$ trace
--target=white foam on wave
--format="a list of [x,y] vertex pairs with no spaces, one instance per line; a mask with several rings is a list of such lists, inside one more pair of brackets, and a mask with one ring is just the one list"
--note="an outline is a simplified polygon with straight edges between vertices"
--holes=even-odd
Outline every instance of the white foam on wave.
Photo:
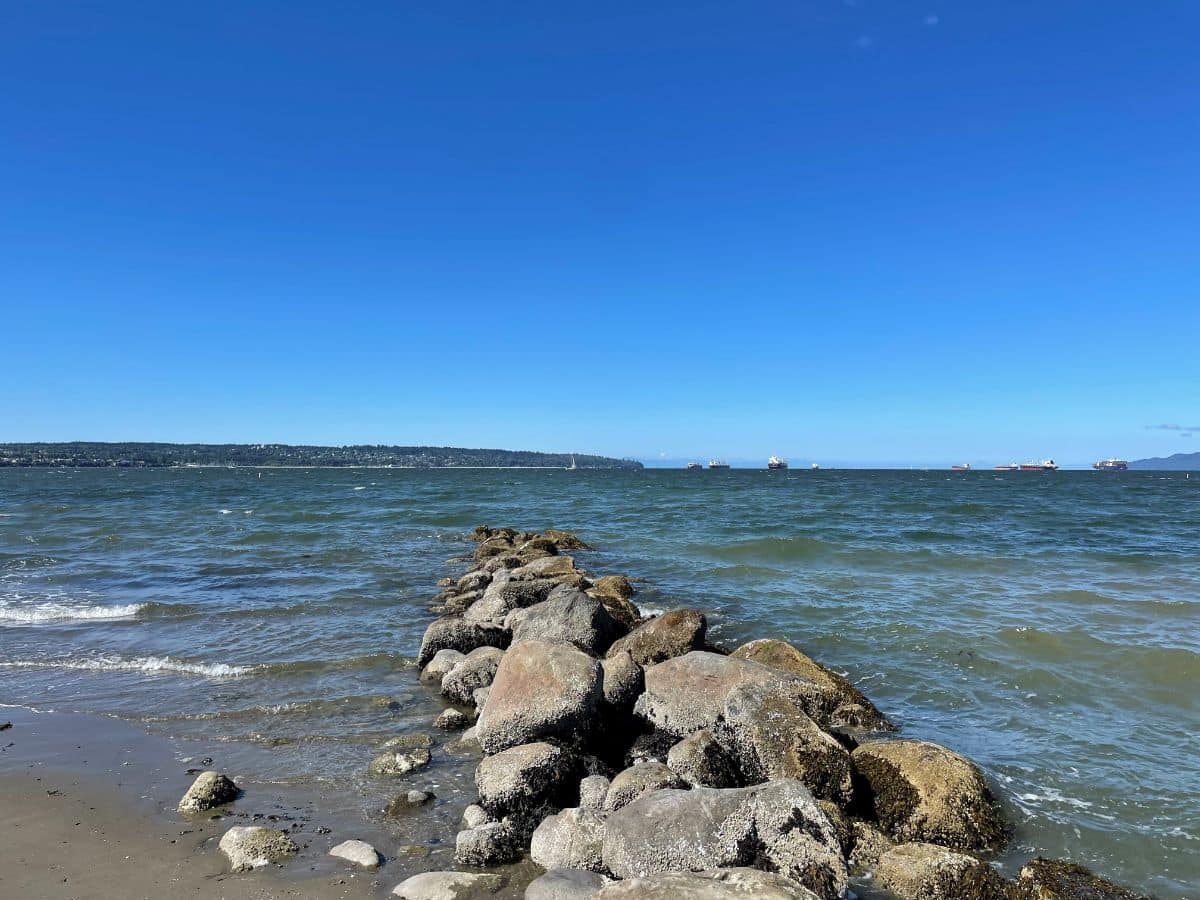
[[238,677],[251,673],[257,667],[214,663],[191,662],[165,657],[140,657],[127,659],[114,656],[103,656],[94,658],[41,661],[20,661],[0,662],[0,667],[11,668],[47,668],[107,672],[173,673],[212,678],[225,678]]
[[36,603],[12,604],[0,599],[0,622],[31,624],[54,622],[100,620],[114,620],[134,618],[147,604],[105,605],[82,605],[49,601]]

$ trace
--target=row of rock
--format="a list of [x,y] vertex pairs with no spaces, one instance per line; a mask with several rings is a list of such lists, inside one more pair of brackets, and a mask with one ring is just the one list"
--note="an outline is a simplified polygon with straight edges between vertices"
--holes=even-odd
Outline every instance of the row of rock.
[[[568,531],[534,533],[479,527],[471,570],[457,580],[445,579],[417,657],[423,681],[437,685],[452,707],[438,719],[441,727],[468,727],[462,741],[477,743],[484,756],[475,773],[478,802],[467,809],[455,856],[463,866],[485,867],[514,860],[526,853],[547,872],[527,888],[526,898],[737,896],[833,898],[845,895],[852,872],[873,871],[875,880],[902,898],[1077,898],[1128,900],[1134,895],[1067,864],[1036,860],[1013,882],[979,856],[1002,845],[1009,830],[980,770],[965,757],[932,743],[886,737],[893,725],[852,683],[782,640],[756,640],[728,652],[708,643],[706,617],[696,609],[678,609],[643,620],[627,577],[592,578],[566,553],[589,548]],[[495,876],[468,873],[425,873],[455,878],[460,897],[499,889]],[[423,898],[420,887],[406,882],[395,889],[399,897]]]

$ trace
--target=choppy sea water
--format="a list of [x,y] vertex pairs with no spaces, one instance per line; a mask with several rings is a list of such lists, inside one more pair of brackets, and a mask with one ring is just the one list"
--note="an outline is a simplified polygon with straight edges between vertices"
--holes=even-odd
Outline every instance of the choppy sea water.
[[[353,813],[373,822],[395,788],[364,777],[375,746],[398,733],[425,731],[443,704],[415,679],[413,661],[438,577],[461,569],[447,560],[469,551],[462,539],[476,523],[574,529],[599,548],[579,560],[595,573],[625,573],[637,578],[643,609],[693,605],[711,612],[713,640],[729,647],[753,637],[782,636],[848,675],[909,735],[942,742],[983,765],[1017,828],[1015,844],[1000,860],[1009,871],[1033,853],[1067,857],[1159,897],[1200,897],[1200,480],[1179,473],[767,471],[257,470],[40,470],[0,469],[0,703],[115,715],[186,746],[221,747],[245,777],[288,785],[321,784]],[[450,843],[429,848],[435,859],[450,853],[457,815],[471,798],[474,758],[442,749],[412,786],[433,785],[442,801],[425,823]],[[384,824],[401,840],[422,840],[410,820]]]

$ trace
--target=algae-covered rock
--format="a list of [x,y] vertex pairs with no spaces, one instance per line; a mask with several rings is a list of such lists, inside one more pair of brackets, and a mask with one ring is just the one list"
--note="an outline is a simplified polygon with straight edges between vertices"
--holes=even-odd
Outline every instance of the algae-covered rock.
[[757,783],[779,778],[796,778],[806,785],[814,796],[844,805],[851,801],[852,785],[850,756],[836,740],[819,728],[799,706],[792,695],[774,685],[749,682],[735,687],[726,698],[722,713],[714,732],[718,740],[731,751],[747,783]]
[[297,853],[299,848],[287,834],[279,830],[258,826],[240,826],[229,829],[222,837],[218,846],[228,859],[234,872],[247,871],[277,862]]
[[513,644],[530,639],[570,644],[591,655],[600,655],[628,629],[611,616],[605,607],[596,599],[577,589],[563,591],[557,590],[545,601],[510,613],[505,620],[505,625],[512,633]]
[[178,811],[186,813],[205,811],[232,802],[239,796],[240,790],[234,782],[223,774],[213,771],[205,771],[198,776],[179,802]]
[[865,799],[885,832],[898,842],[928,842],[955,849],[978,850],[998,845],[1007,831],[982,772],[969,759],[936,744],[912,740],[871,742],[861,745],[852,754],[853,763],[864,789]]
[[504,656],[495,675],[486,704],[482,707],[476,727],[478,739],[485,752],[494,753],[510,747],[556,738],[573,744],[586,740],[596,725],[602,697],[601,667],[598,661],[572,646],[527,639],[517,644]]
[[875,876],[878,883],[892,891],[902,900],[1002,900],[1008,895],[1009,885],[996,869],[975,857],[927,843],[904,843],[882,854],[875,868]]
[[567,531],[556,529],[548,529],[542,533],[543,537],[553,542],[559,550],[590,550],[592,548],[574,534]]
[[627,650],[640,666],[649,666],[703,648],[705,644],[707,621],[703,613],[694,609],[682,608],[673,610],[645,622],[614,643],[607,653],[611,656]]
[[387,750],[374,757],[368,766],[368,774],[377,777],[390,777],[401,776],[422,769],[430,763],[431,757],[429,750],[422,748],[408,750]]
[[455,861],[462,865],[484,867],[513,861],[520,856],[520,837],[508,822],[484,822],[473,828],[461,831],[456,835]]
[[1022,867],[1013,895],[1020,900],[1151,900],[1147,896],[1136,893],[1096,875],[1084,867],[1061,860],[1053,860],[1039,857],[1032,860]]
[[894,728],[865,695],[844,677],[814,660],[787,642],[771,639],[749,641],[733,651],[732,656],[754,661],[775,669],[795,675],[815,685],[821,694],[821,709],[824,715],[815,717],[824,725],[890,730]]

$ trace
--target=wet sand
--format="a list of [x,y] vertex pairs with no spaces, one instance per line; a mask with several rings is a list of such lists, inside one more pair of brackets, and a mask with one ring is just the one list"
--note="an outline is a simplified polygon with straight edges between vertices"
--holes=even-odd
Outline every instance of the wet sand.
[[[246,810],[214,819],[208,813],[191,820],[174,811],[174,805],[193,779],[168,746],[122,723],[97,717],[0,708],[0,724],[11,721],[13,727],[0,732],[0,898],[54,900],[185,897],[235,900],[368,898],[386,896],[397,879],[382,872],[355,872],[324,856],[330,845],[353,835],[333,830],[323,835],[304,806],[293,798],[260,796],[241,804]],[[303,851],[285,867],[232,875],[216,843],[227,828],[253,820],[290,829]],[[278,815],[277,822],[253,818]]]

